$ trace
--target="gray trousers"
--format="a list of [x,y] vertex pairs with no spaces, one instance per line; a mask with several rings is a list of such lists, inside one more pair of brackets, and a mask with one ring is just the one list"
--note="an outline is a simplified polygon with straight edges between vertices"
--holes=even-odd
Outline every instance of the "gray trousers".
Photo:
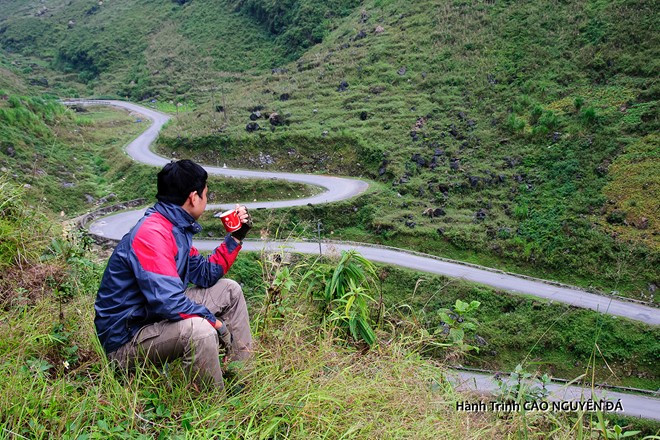
[[[216,331],[206,319],[197,317],[176,321],[161,321],[142,327],[131,340],[114,352],[109,354],[108,358],[126,369],[132,369],[137,364],[143,363],[148,360],[157,365],[176,358],[181,358],[185,370],[192,380],[198,383],[211,385],[217,388],[224,388],[219,357],[219,339]],[[188,288],[185,293],[192,300],[207,307],[214,315],[223,321],[232,335],[232,354],[230,360],[244,360],[250,357],[252,340],[246,303],[240,285],[234,281],[222,278],[211,288]]]

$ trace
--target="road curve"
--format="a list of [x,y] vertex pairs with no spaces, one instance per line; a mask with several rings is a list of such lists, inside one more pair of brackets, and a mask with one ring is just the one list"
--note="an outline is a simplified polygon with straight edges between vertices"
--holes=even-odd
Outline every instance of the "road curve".
[[[293,173],[255,171],[208,166],[203,167],[209,174],[229,177],[263,179],[277,179],[324,187],[325,191],[317,195],[305,198],[267,202],[249,202],[249,207],[253,209],[264,208],[276,208],[335,202],[357,196],[367,190],[369,184],[360,180],[333,176]],[[166,114],[129,102],[110,100],[69,100],[62,103],[66,105],[108,105],[125,109],[144,115],[153,121],[149,128],[129,144],[126,148],[126,153],[135,161],[158,167],[161,167],[171,161],[152,152],[149,147],[156,139],[161,129],[171,118]],[[208,204],[207,209],[212,210],[232,208],[234,204]]]
[[[464,264],[404,250],[364,244],[326,243],[321,246],[324,253],[355,249],[373,261],[401,266],[411,269],[468,280],[515,293],[529,295],[638,321],[653,325],[660,325],[660,309],[592,293],[568,286],[562,286],[482,267]],[[306,174],[263,172],[204,166],[209,174],[247,178],[268,178],[281,179],[324,187],[327,191],[312,197],[285,201],[245,203],[250,208],[274,208],[332,202],[346,199],[363,193],[368,187],[367,183],[356,179]],[[154,123],[143,133],[127,146],[126,151],[134,160],[156,166],[162,166],[170,161],[148,150],[163,125],[171,118],[167,115],[129,102],[106,100],[64,101],[65,104],[110,105],[133,111],[152,119]],[[134,210],[111,215],[93,222],[89,227],[90,233],[107,238],[118,240],[130,229],[143,214],[145,210]],[[283,245],[296,252],[314,254],[319,253],[319,244],[312,242],[293,242],[281,243],[274,241],[246,241],[243,248],[254,251],[266,248],[276,249]],[[195,246],[201,251],[211,251],[218,243],[207,240],[195,240]],[[207,205],[210,210],[231,208],[232,204]]]

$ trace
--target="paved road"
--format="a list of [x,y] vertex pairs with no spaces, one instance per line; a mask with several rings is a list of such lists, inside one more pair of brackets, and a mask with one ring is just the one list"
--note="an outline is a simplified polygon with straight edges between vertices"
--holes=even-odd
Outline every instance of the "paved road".
[[[326,191],[311,197],[270,202],[245,202],[251,209],[266,208],[276,208],[328,203],[355,197],[368,189],[368,183],[360,180],[341,177],[295,173],[285,173],[244,170],[240,169],[208,166],[204,166],[208,173],[213,175],[242,178],[267,179],[278,179],[323,187]],[[126,147],[127,154],[136,161],[150,165],[161,167],[170,161],[150,151],[149,147],[157,137],[163,125],[169,121],[170,116],[151,109],[127,102],[108,100],[82,100],[80,101],[65,101],[64,104],[74,104],[91,105],[95,104],[110,105],[126,109],[148,117],[153,121],[152,125]],[[232,208],[235,204],[209,204],[206,209],[215,210]]]
[[[323,254],[333,253],[354,248],[371,260],[447,276],[461,278],[501,289],[569,304],[656,325],[660,325],[660,310],[653,308],[589,293],[571,287],[559,287],[486,268],[479,268],[406,251],[375,246],[334,243],[322,243]],[[241,177],[285,179],[324,187],[326,192],[313,197],[288,201],[249,203],[250,208],[272,208],[313,203],[325,203],[355,196],[367,190],[368,184],[359,180],[333,177],[288,173],[257,172],[214,167],[205,167],[210,174]],[[132,110],[152,119],[154,123],[141,135],[128,145],[126,151],[135,160],[156,166],[163,166],[168,160],[149,151],[149,146],[156,139],[158,132],[169,119],[167,115],[130,103],[118,101],[85,101],[84,104],[105,104]],[[597,390],[598,395],[610,400],[622,399],[623,414],[660,420],[660,400],[650,397]],[[88,227],[91,233],[107,238],[119,240],[144,213],[143,209],[117,213],[95,221]],[[449,377],[461,389],[489,393],[496,391],[496,385],[490,376],[460,371],[451,371]],[[250,251],[269,249],[276,250],[283,246],[295,252],[314,254],[319,252],[318,243],[307,242],[245,241],[244,249]],[[592,394],[590,390],[578,387],[552,384],[549,388],[552,392],[550,400],[579,400]],[[212,251],[218,243],[210,240],[196,240],[194,244],[201,251]],[[209,209],[233,208],[233,204],[224,205],[209,205]]]
[[[599,399],[603,399],[615,403],[620,399],[622,410],[614,411],[628,416],[660,420],[660,399],[648,396],[628,394],[608,390],[594,389],[594,395]],[[460,371],[450,371],[447,376],[457,389],[470,392],[493,394],[499,390],[494,378],[490,375]],[[552,402],[574,402],[585,401],[592,397],[592,389],[551,383],[547,387],[550,393],[548,400]],[[493,399],[483,398],[481,400],[487,403]],[[467,402],[477,402],[481,399],[474,399]]]
[[[647,323],[653,325],[660,325],[660,309],[586,292],[576,288],[555,285],[486,268],[482,268],[400,250],[368,245],[324,243],[322,247],[324,252],[355,249],[371,260],[431,273],[460,278],[516,293],[530,295]],[[271,202],[245,203],[250,208],[271,208],[332,202],[356,196],[368,189],[368,184],[360,180],[307,174],[262,172],[213,167],[204,167],[211,174],[227,176],[259,178],[276,178],[316,185],[326,188],[325,192],[309,198]],[[168,160],[150,151],[149,146],[156,139],[158,132],[169,119],[167,115],[135,104],[121,101],[78,101],[87,104],[93,103],[111,105],[137,112],[155,121],[146,131],[127,146],[126,151],[134,160],[157,166],[163,166]],[[90,224],[90,232],[108,238],[120,239],[142,215],[145,210],[136,210],[112,215]],[[286,244],[293,251],[312,254],[318,253],[318,244],[307,242],[290,242]],[[275,242],[248,242],[244,246],[244,250],[259,250],[265,246],[275,248],[282,244]],[[196,241],[195,245],[200,250],[212,250],[217,243],[208,241]],[[211,210],[232,208],[232,204],[208,205]]]

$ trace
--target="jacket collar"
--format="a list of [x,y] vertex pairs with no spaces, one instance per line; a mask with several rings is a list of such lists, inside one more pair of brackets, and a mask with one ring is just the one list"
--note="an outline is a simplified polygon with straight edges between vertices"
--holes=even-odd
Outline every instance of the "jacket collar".
[[159,213],[169,220],[174,225],[182,229],[186,229],[195,234],[201,231],[202,227],[195,221],[193,217],[180,206],[172,203],[159,201],[146,213],[149,214],[154,211]]

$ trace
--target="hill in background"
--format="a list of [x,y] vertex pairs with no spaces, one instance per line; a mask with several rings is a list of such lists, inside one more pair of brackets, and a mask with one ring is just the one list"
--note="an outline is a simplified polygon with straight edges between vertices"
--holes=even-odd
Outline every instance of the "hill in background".
[[[229,165],[359,175],[382,182],[381,192],[341,206],[322,208],[325,228],[338,237],[391,244],[621,292],[640,298],[653,298],[658,280],[660,182],[652,169],[658,168],[658,54],[657,19],[650,2],[433,2],[367,1],[340,22],[325,39],[294,62],[265,74],[222,85],[226,106],[218,113],[218,96],[207,96],[194,112],[179,116],[161,138],[161,151],[187,155],[213,162],[220,158]],[[320,212],[298,208],[290,218],[313,220]]]
[[658,282],[659,216],[658,147],[657,18],[651,1],[576,2],[405,2],[396,0],[315,2],[293,1],[275,3],[262,0],[219,2],[77,2],[6,2],[0,27],[0,43],[15,68],[35,87],[43,86],[61,94],[104,95],[162,101],[186,101],[190,112],[181,114],[161,137],[161,151],[236,166],[298,170],[367,176],[380,183],[374,195],[334,206],[293,210],[288,219],[305,219],[320,215],[333,237],[385,243],[620,292],[644,299],[654,298]]

